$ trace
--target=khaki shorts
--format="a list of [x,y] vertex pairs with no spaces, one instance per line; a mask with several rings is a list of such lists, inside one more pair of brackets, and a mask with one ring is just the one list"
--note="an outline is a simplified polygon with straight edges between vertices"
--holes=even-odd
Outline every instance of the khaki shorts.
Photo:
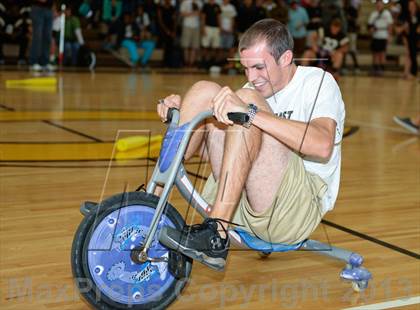
[[183,27],[182,29],[181,40],[181,44],[182,48],[191,48],[198,49],[200,46],[200,30],[197,26],[197,28]]
[[[261,213],[255,212],[251,207],[247,199],[246,192],[243,191],[237,210],[232,221],[237,224],[244,225],[241,228],[246,230],[260,238],[268,242],[277,243],[294,244],[302,241],[308,238],[311,233],[315,230],[324,215],[322,205],[322,198],[327,189],[327,185],[319,176],[310,173],[305,170],[302,159],[297,155],[293,153],[290,158],[284,177],[278,189],[273,203],[268,209]],[[205,200],[211,204],[213,204],[216,198],[218,183],[211,174],[204,187],[202,195]]]
[[202,38],[202,42],[201,43],[204,48],[219,48],[220,46],[220,28],[216,27],[205,26],[205,34]]

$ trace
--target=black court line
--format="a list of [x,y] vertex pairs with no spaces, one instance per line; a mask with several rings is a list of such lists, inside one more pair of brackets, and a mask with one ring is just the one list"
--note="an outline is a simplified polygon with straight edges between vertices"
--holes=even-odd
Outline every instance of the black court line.
[[329,226],[348,233],[363,239],[367,240],[385,247],[390,249],[401,253],[417,259],[420,259],[420,254],[419,254],[386,242],[370,236],[356,231],[348,228],[326,220],[322,220],[321,222]]
[[92,136],[88,135],[76,130],[63,126],[47,120],[43,120],[42,122],[47,124],[64,130],[75,134],[89,139],[96,142],[104,142],[102,140]]
[[15,109],[11,107],[9,107],[3,104],[0,104],[0,108],[4,109],[8,111],[15,111]]

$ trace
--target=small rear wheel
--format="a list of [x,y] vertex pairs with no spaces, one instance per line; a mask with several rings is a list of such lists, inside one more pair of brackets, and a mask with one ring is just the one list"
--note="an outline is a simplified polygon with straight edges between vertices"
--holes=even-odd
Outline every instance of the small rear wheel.
[[361,281],[353,281],[352,283],[352,287],[355,292],[363,292],[368,286],[368,282],[367,280],[363,280]]
[[258,252],[258,254],[261,259],[265,259],[269,257],[271,254],[271,252],[267,252],[261,251],[263,252]]
[[92,306],[98,309],[133,309],[137,310],[154,309],[164,309],[175,300],[187,283],[192,267],[192,260],[178,253],[173,252],[162,245],[158,240],[160,229],[166,225],[180,230],[184,225],[184,220],[176,210],[171,205],[167,205],[148,253],[148,256],[154,259],[143,262],[137,258],[141,250],[158,202],[158,197],[142,192],[131,192],[112,196],[98,205],[99,209],[86,216],[81,223],[73,241],[72,254],[72,270],[80,292]]

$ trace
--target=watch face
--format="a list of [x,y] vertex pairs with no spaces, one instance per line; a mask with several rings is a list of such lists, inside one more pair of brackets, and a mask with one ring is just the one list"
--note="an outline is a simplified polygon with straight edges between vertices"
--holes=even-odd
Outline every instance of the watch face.
[[255,114],[258,110],[258,107],[254,104],[252,103],[248,105],[248,108],[253,110]]

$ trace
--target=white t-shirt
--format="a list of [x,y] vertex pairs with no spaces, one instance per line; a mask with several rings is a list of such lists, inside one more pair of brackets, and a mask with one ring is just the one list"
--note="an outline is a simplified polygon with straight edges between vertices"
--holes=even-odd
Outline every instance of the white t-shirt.
[[374,26],[375,29],[373,33],[373,38],[376,39],[388,39],[388,30],[389,26],[393,23],[392,15],[391,14],[388,10],[385,9],[380,13],[376,10],[371,13],[368,22],[368,24]]
[[238,13],[233,5],[229,3],[230,4],[225,5],[221,5],[221,29],[228,32],[233,32],[233,25],[234,19]]
[[[199,0],[185,0],[181,3],[180,8],[180,12],[183,13],[187,13],[192,12],[193,6],[193,1],[197,6],[200,11],[202,7],[202,2]],[[191,16],[187,16],[183,17],[183,26],[189,28],[196,28],[200,27],[200,15],[195,15]]]
[[[328,163],[323,163],[312,161],[307,158],[303,161],[306,170],[319,176],[325,181],[328,187],[327,191],[323,198],[323,211],[326,212],[332,210],[338,195],[340,179],[341,161],[341,143],[343,134],[345,114],[345,109],[340,90],[335,80],[331,74],[326,72],[321,85],[321,82],[324,70],[314,67],[306,67],[298,66],[296,71],[291,81],[281,90],[273,96],[266,99],[272,110],[277,116],[306,123],[317,118],[324,117],[330,118],[336,121],[336,131],[333,151]],[[310,116],[317,94],[319,88],[319,94],[312,114]],[[250,87],[248,82],[245,87]]]

